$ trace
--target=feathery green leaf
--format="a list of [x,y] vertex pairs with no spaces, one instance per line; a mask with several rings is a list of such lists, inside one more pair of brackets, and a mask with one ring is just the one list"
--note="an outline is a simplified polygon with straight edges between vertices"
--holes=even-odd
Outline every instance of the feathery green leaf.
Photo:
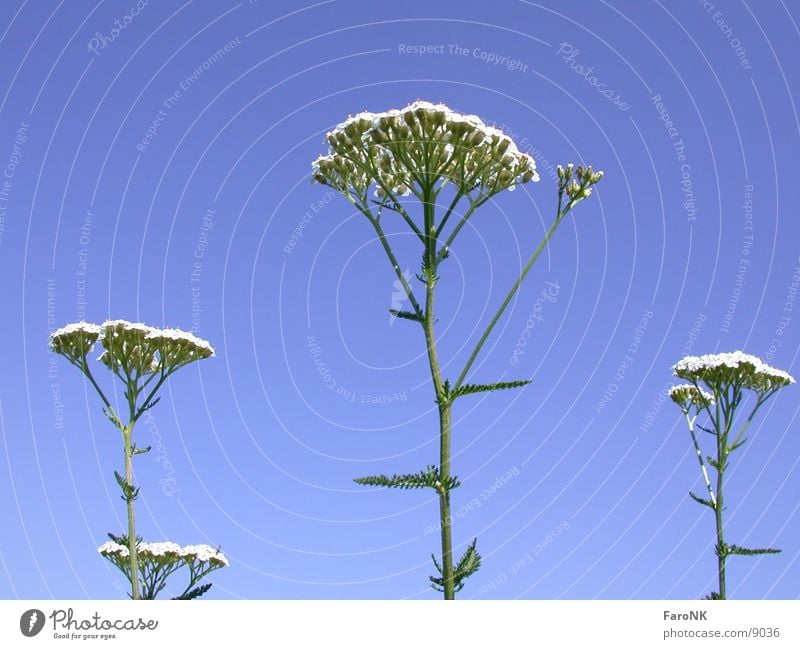
[[752,556],[768,554],[777,554],[783,552],[779,549],[765,548],[751,549],[745,548],[735,545],[727,546],[727,554],[731,555]]
[[200,597],[204,594],[212,587],[213,583],[207,583],[193,589],[177,597],[171,598],[174,600],[190,600],[195,599]]
[[[476,548],[477,538],[475,538],[454,567],[453,574],[453,586],[455,592],[459,592],[464,586],[464,581],[476,572],[477,572],[481,565],[481,557]],[[440,576],[429,576],[432,588],[440,592],[444,592],[444,581],[440,564],[432,554],[433,561]]]
[[406,311],[394,309],[389,309],[389,314],[397,318],[401,318],[418,322],[423,322],[419,315],[411,311]]
[[449,491],[461,485],[456,476],[451,476],[442,482],[439,468],[430,464],[425,470],[412,474],[395,474],[391,476],[381,475],[369,476],[353,479],[356,483],[368,486],[378,486],[404,489],[431,488],[437,491],[444,490]]
[[454,399],[461,396],[483,392],[503,390],[522,387],[531,383],[531,380],[518,380],[514,381],[499,382],[491,384],[466,384],[461,386],[452,392],[452,398]]
[[689,494],[691,498],[697,502],[710,508],[715,510],[715,506],[708,500],[698,497],[694,493],[690,491]]

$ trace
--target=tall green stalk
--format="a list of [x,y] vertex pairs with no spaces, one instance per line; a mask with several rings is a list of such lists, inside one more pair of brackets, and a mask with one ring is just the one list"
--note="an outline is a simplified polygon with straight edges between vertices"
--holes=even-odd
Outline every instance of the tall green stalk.
[[[509,138],[495,129],[485,126],[477,117],[459,115],[440,105],[418,102],[402,110],[380,114],[360,113],[328,134],[330,153],[314,161],[314,179],[341,192],[370,222],[411,305],[410,311],[392,310],[394,316],[421,324],[439,419],[439,463],[417,473],[371,476],[355,479],[359,484],[407,489],[432,488],[438,495],[442,554],[432,559],[439,574],[430,577],[431,585],[449,600],[464,586],[464,580],[479,569],[481,560],[473,539],[457,562],[453,556],[451,491],[461,484],[452,471],[452,411],[455,400],[461,396],[524,386],[529,380],[467,385],[465,381],[487,339],[564,217],[576,203],[588,197],[603,173],[580,167],[558,168],[558,201],[557,216],[478,340],[455,384],[443,377],[436,344],[435,292],[438,285],[440,266],[447,259],[455,239],[479,207],[501,191],[538,178],[532,157],[519,153]],[[422,243],[422,268],[418,278],[425,288],[424,302],[419,301],[404,274],[380,222],[385,211],[398,214]],[[411,195],[422,205],[422,227],[418,226],[403,205],[402,196]],[[443,216],[437,221],[437,198],[446,185],[453,185],[453,196]],[[458,221],[446,235],[445,226],[463,199],[469,203]],[[378,200],[369,198],[370,188],[375,187]]]
[[718,587],[718,591],[719,599],[727,599],[725,574],[726,562],[728,554],[725,550],[724,529],[723,521],[724,501],[723,487],[724,475],[724,470],[727,463],[727,455],[723,439],[718,430],[717,439],[717,458],[716,462],[718,466],[716,486],[716,496],[714,505],[716,536],[717,543]]
[[[751,556],[781,553],[778,549],[766,548],[751,549],[727,543],[725,538],[724,521],[725,502],[724,487],[730,455],[746,443],[745,433],[760,407],[781,388],[795,382],[786,372],[768,366],[756,357],[740,352],[733,352],[696,357],[690,356],[683,359],[673,367],[676,376],[688,380],[690,384],[675,386],[670,390],[671,399],[679,405],[686,419],[709,497],[704,499],[689,491],[690,497],[699,504],[713,510],[716,542],[714,547],[717,560],[717,590],[708,595],[706,599],[727,599],[726,564],[730,555]],[[710,420],[710,427],[697,426],[703,431],[713,436],[715,443],[715,455],[707,458],[709,464],[716,472],[716,489],[712,488],[695,431],[696,421],[701,412]],[[736,422],[736,411],[742,405],[745,389],[755,394],[753,407],[736,436],[731,440],[731,434]]]
[[132,441],[133,425],[132,423],[123,430],[123,437],[125,461],[125,482],[127,486],[126,495],[126,504],[128,528],[127,533],[128,547],[130,554],[130,560],[132,599],[136,600],[140,599],[139,584],[139,572],[134,502],[135,497],[128,497],[127,493],[135,493],[135,486],[133,480],[133,471],[132,462],[134,453]]
[[[141,416],[159,401],[157,393],[168,377],[186,364],[214,356],[214,350],[208,343],[187,332],[174,329],[158,329],[141,324],[118,320],[97,325],[83,322],[68,325],[50,334],[50,346],[53,351],[63,356],[83,373],[100,397],[105,415],[122,435],[124,462],[124,476],[115,470],[114,475],[126,504],[127,534],[124,538],[127,550],[127,557],[114,556],[114,560],[121,566],[124,562],[131,586],[131,599],[141,599],[139,554],[134,502],[139,495],[139,488],[135,486],[133,474],[133,457],[148,452],[150,447],[138,448],[133,441],[134,426]],[[93,375],[87,359],[88,354],[98,341],[105,348],[99,359],[123,384],[128,413],[128,422],[124,423]],[[115,543],[123,538],[111,536]]]

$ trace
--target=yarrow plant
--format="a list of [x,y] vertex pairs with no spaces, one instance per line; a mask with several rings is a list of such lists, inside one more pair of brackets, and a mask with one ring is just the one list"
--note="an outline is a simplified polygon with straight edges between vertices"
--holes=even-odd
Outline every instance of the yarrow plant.
[[[718,590],[708,595],[705,599],[726,599],[726,559],[732,555],[751,556],[780,553],[778,549],[766,548],[751,549],[727,543],[724,534],[724,484],[725,472],[729,465],[729,456],[746,443],[745,433],[754,417],[763,404],[780,389],[795,382],[794,378],[784,371],[771,367],[758,358],[740,351],[726,353],[685,357],[673,366],[674,375],[690,382],[670,388],[670,397],[680,408],[685,418],[699,462],[708,498],[689,492],[690,498],[714,512],[716,533],[715,551],[718,567]],[[706,462],[696,434],[696,428],[712,436],[716,447],[715,454],[706,456]],[[743,422],[736,421],[736,413],[747,391],[753,392],[755,397],[751,410]],[[695,423],[702,412],[709,418],[710,426],[701,426]],[[716,484],[712,485],[705,462],[716,471]],[[738,431],[734,434],[735,426],[740,424]]]
[[[171,542],[147,543],[139,541],[136,547],[141,594],[141,599],[155,599],[166,586],[167,578],[182,567],[189,569],[189,583],[181,594],[172,599],[185,600],[197,598],[209,590],[212,584],[208,583],[198,586],[199,582],[212,571],[229,565],[229,561],[219,550],[207,545],[191,545],[183,547]],[[118,568],[131,581],[130,575],[131,565],[129,560],[130,552],[127,539],[109,534],[111,540],[100,546],[97,551]]]
[[[529,380],[476,384],[466,382],[472,367],[488,337],[560,223],[577,203],[588,197],[603,174],[588,167],[558,166],[558,204],[554,220],[477,342],[462,371],[452,382],[443,376],[436,345],[434,302],[441,264],[448,258],[454,241],[479,208],[499,193],[539,179],[533,157],[519,151],[512,138],[473,115],[457,113],[444,105],[418,101],[402,109],[377,113],[363,112],[347,119],[326,135],[330,150],[312,163],[313,179],[341,193],[364,215],[373,228],[411,306],[409,310],[390,309],[391,316],[420,324],[424,339],[439,417],[439,463],[417,473],[372,476],[355,479],[359,484],[407,489],[433,489],[439,499],[442,556],[433,558],[437,574],[430,577],[432,587],[442,592],[445,599],[453,599],[468,577],[479,569],[481,561],[474,539],[457,562],[453,559],[450,492],[461,484],[451,472],[451,413],[455,400],[466,395],[525,386]],[[384,230],[385,218],[401,218],[422,245],[421,273],[416,276],[424,291],[424,298],[420,298],[403,272]],[[413,202],[421,206],[421,218],[413,219],[407,207]]]
[[[133,480],[133,457],[150,451],[150,447],[140,448],[132,441],[135,423],[159,401],[158,391],[168,378],[179,369],[193,362],[214,356],[214,350],[208,342],[180,329],[162,329],[122,320],[109,320],[100,325],[84,322],[72,323],[50,334],[49,344],[52,351],[64,357],[84,374],[103,402],[103,413],[121,433],[124,453],[124,476],[115,470],[114,474],[126,504],[128,529],[125,537],[108,536],[113,540],[99,547],[100,553],[121,569],[131,583],[131,599],[153,599],[164,586],[166,577],[183,565],[190,568],[190,585],[179,598],[190,599],[203,594],[211,586],[196,587],[197,582],[212,570],[227,564],[227,559],[219,552],[212,553],[196,549],[208,546],[188,546],[182,549],[174,543],[144,544],[136,533],[134,502],[140,493]],[[120,413],[114,408],[91,371],[88,356],[98,343],[103,349],[98,360],[123,383],[125,405]]]

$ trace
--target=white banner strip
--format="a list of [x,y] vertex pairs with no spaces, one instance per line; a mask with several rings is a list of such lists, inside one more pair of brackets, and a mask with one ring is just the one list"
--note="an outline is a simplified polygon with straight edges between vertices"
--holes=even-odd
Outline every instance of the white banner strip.
[[149,648],[193,646],[204,647],[264,647],[365,648],[386,649],[420,647],[562,647],[566,646],[627,648],[674,647],[747,647],[759,649],[800,648],[800,601],[456,601],[204,601],[181,602],[77,601],[0,601],[0,647],[97,646]]

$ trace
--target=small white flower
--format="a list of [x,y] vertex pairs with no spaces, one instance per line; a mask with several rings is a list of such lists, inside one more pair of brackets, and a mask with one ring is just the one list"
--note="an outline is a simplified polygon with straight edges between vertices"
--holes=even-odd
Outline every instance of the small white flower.
[[136,331],[143,333],[147,333],[153,328],[143,323],[136,323],[119,319],[114,320],[107,320],[100,324],[101,328],[120,328],[125,330]]
[[181,556],[191,560],[196,560],[202,562],[207,562],[218,563],[229,567],[229,562],[222,552],[206,544],[200,544],[198,545],[189,545],[182,548],[181,552]]
[[181,555],[182,549],[178,544],[170,542],[157,542],[149,543],[143,542],[137,545],[137,552],[145,556],[160,557],[170,554]]
[[98,547],[98,552],[103,555],[110,555],[117,554],[123,557],[129,557],[129,548],[109,540]]
[[192,333],[175,328],[158,329],[152,328],[145,338],[148,340],[167,340],[182,343],[189,347],[189,353],[204,353],[210,356],[215,356],[215,351],[208,341],[202,339],[196,336]]
[[50,335],[50,339],[58,338],[78,332],[93,335],[100,335],[101,329],[98,325],[82,321],[66,325],[54,331]]
[[715,354],[711,354],[699,356],[687,356],[673,366],[674,375],[689,380],[702,381],[709,385],[728,383],[736,381],[746,388],[758,390],[765,390],[794,383],[795,379],[785,371],[777,369],[766,364],[758,357],[738,351]]
[[[422,168],[429,177],[433,168],[434,178],[453,183],[467,193],[476,190],[487,193],[495,193],[521,183],[539,180],[532,157],[521,153],[513,140],[500,130],[487,125],[477,116],[457,113],[443,104],[435,104],[425,101],[416,101],[402,109],[376,113],[364,112],[351,116],[328,133],[329,153],[312,161],[312,172],[314,179],[343,193],[362,196],[373,182],[380,187],[375,194],[382,199],[381,185],[391,188],[398,187],[398,192],[404,196],[414,192],[401,190],[395,179],[405,188],[409,187],[412,177],[417,176]],[[498,175],[500,168],[507,173]]]
[[52,332],[49,337],[49,345],[52,351],[63,355],[73,360],[77,360],[89,353],[102,333],[101,328],[94,324],[83,322],[69,324]]

